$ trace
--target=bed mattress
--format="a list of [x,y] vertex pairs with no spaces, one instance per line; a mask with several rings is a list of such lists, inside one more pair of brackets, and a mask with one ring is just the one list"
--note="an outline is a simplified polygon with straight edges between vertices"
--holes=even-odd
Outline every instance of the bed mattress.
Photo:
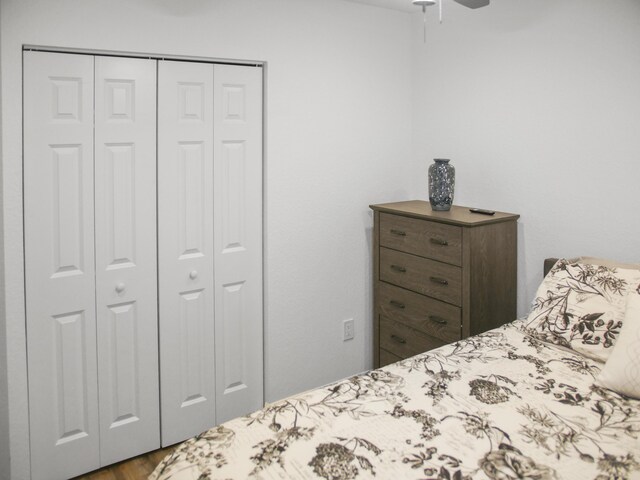
[[219,479],[353,479],[368,478],[389,479],[611,479],[640,478],[640,402],[593,385],[602,364],[558,346],[540,342],[522,331],[522,320],[420,355],[274,403],[255,413],[224,423],[182,444],[159,464],[150,479]]

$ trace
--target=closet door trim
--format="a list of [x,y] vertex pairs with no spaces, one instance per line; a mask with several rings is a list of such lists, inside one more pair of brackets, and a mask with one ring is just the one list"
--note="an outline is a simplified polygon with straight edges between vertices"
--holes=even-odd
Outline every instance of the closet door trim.
[[266,62],[259,60],[250,60],[207,57],[178,55],[151,53],[129,52],[95,49],[69,48],[25,44],[22,51],[33,51],[57,53],[62,53],[97,56],[121,57],[130,58],[140,58],[158,60],[167,60],[188,62],[246,66],[261,67],[266,66]]

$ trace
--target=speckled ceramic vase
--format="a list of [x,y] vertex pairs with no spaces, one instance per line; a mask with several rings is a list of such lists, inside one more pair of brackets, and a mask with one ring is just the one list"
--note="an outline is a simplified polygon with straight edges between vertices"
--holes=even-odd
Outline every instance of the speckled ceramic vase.
[[429,200],[433,211],[449,211],[453,202],[455,182],[455,168],[449,164],[450,159],[434,159],[434,163],[430,165],[428,170],[429,190]]

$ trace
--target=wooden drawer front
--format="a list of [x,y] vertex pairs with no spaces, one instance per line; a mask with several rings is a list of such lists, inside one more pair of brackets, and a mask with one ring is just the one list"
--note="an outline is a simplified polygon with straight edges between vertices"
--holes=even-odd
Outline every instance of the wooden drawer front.
[[417,330],[450,343],[461,339],[461,308],[385,283],[381,281],[378,285],[378,312],[384,316],[402,323]]
[[461,289],[462,281],[461,268],[443,263],[385,248],[380,248],[380,259],[379,272],[380,280],[456,305],[461,306]]
[[383,349],[380,349],[379,352],[380,363],[380,367],[382,367],[396,362],[402,360],[402,358]]
[[380,348],[396,356],[404,359],[412,356],[438,347],[446,344],[446,342],[432,337],[405,326],[402,324],[380,316]]
[[383,246],[448,263],[461,266],[462,262],[462,231],[460,227],[395,215],[380,213],[380,244]]

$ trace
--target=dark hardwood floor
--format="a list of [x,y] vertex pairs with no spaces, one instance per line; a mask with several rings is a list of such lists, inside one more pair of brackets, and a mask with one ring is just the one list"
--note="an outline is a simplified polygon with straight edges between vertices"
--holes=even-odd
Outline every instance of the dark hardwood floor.
[[72,480],[133,480],[146,479],[155,468],[160,461],[173,450],[177,446],[171,446],[163,449],[153,451],[90,473],[77,477]]

